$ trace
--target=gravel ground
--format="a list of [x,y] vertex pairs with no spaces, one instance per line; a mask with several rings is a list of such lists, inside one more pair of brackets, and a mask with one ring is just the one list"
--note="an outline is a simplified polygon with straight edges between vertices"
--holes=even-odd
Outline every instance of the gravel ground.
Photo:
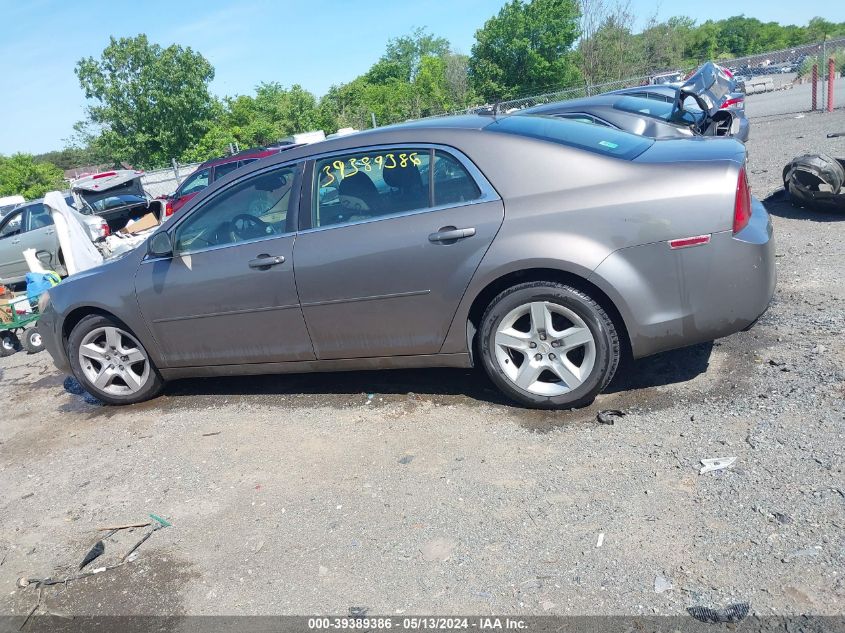
[[[845,129],[845,112],[754,121],[749,149],[752,190],[767,201],[776,226],[779,282],[775,303],[754,329],[715,342],[642,360],[631,365],[592,406],[573,412],[536,412],[505,404],[481,373],[458,370],[409,371],[182,381],[152,403],[124,408],[100,408],[66,392],[47,355],[0,358],[0,613],[25,616],[36,602],[36,590],[16,587],[17,577],[60,577],[73,572],[103,525],[136,521],[153,512],[173,522],[140,546],[138,560],[87,579],[45,589],[39,611],[73,614],[283,614],[346,613],[351,606],[366,606],[371,613],[624,614],[682,614],[687,606],[750,601],[753,614],[841,614],[845,603],[845,478],[843,474],[845,419],[845,217],[796,210],[777,195],[782,165],[797,153],[822,150],[845,156],[845,139],[825,139],[825,132]],[[115,562],[143,530],[107,538],[103,565]],[[700,459],[737,457],[729,469],[699,475]],[[620,407],[628,413],[612,426],[595,423],[597,410]]]

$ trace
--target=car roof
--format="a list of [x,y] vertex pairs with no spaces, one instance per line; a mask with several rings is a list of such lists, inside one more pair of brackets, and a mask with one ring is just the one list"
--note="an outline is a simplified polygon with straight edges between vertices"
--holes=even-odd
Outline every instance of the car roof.
[[252,158],[261,158],[266,157],[295,146],[294,144],[281,144],[283,145],[268,147],[256,147],[243,150],[230,155],[217,157],[207,160],[198,166],[198,169],[203,169],[233,162],[240,160]]
[[411,121],[360,131],[352,134],[298,146],[276,153],[261,162],[266,165],[270,162],[279,163],[303,159],[322,153],[359,147],[410,141],[417,142],[430,142],[422,138],[427,131],[462,132],[478,132],[494,120],[492,116],[480,115],[460,115],[456,116],[433,117],[426,119]]

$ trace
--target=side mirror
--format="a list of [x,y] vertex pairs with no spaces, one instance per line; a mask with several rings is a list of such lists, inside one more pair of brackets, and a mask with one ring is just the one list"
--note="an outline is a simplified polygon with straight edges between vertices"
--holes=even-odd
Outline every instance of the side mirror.
[[170,257],[173,255],[173,248],[170,235],[165,231],[160,231],[151,237],[148,243],[148,256],[157,258]]

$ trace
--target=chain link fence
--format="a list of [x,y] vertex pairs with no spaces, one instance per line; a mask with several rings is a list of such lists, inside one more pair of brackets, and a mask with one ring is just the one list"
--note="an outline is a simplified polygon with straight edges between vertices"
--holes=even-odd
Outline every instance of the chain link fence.
[[201,163],[179,164],[174,160],[170,167],[145,172],[141,179],[144,189],[150,197],[154,198],[170,196],[183,181],[193,173]]

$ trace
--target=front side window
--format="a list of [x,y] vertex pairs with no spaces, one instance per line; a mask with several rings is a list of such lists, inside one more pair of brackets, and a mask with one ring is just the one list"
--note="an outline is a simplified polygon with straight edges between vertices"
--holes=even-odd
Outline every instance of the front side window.
[[209,169],[203,169],[192,174],[183,184],[180,195],[186,195],[197,192],[207,187],[209,183]]
[[312,211],[312,227],[322,227],[365,220],[423,209],[431,207],[429,177],[430,149],[398,148],[386,150],[341,155],[319,160],[315,162],[316,194]]
[[256,175],[222,191],[200,207],[178,226],[175,233],[175,252],[184,253],[211,247],[239,243],[287,233],[287,217],[290,206],[297,166],[287,166]]

